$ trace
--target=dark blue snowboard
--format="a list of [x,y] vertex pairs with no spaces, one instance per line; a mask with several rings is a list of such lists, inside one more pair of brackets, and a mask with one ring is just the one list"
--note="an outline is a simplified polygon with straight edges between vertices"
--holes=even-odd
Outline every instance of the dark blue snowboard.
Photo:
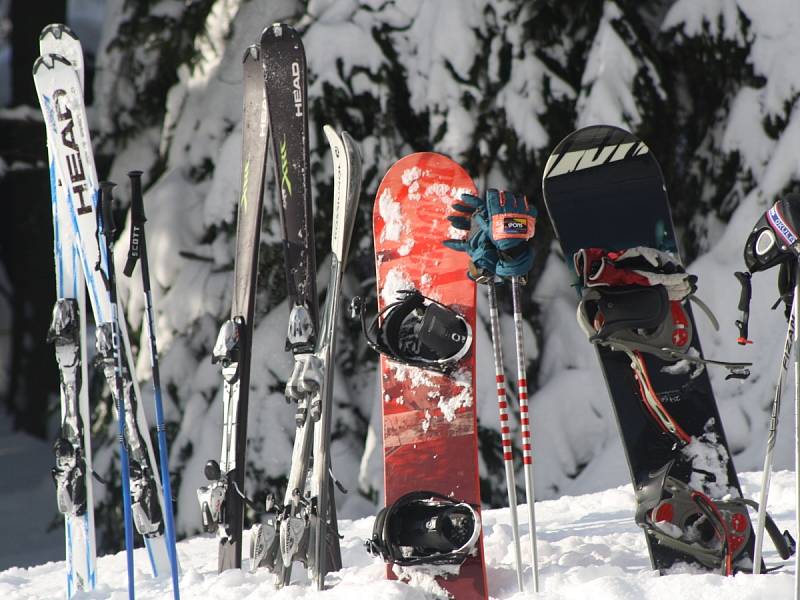
[[[544,202],[565,257],[573,272],[572,257],[577,249],[593,247],[615,250],[646,246],[679,255],[663,176],[659,165],[646,145],[629,132],[612,126],[592,126],[575,131],[559,143],[548,160],[543,181]],[[692,439],[690,446],[681,448],[669,434],[665,434],[646,410],[629,360],[625,353],[598,346],[598,355],[619,427],[634,486],[640,497],[648,483],[655,486],[653,476],[673,460],[669,474],[716,501],[728,493],[735,499],[742,495],[707,372],[668,374],[661,369],[672,364],[651,355],[644,355],[655,393],[672,416]],[[677,562],[693,562],[712,571],[715,567],[700,564],[694,556],[664,542],[645,528],[653,568],[663,571]],[[738,517],[735,545],[740,548],[733,563],[734,569],[751,571],[754,539],[749,517]],[[724,544],[723,536],[712,530],[706,530],[706,545]],[[695,327],[692,346],[703,356]],[[692,319],[691,307],[684,306]],[[701,280],[698,294],[702,296]]]

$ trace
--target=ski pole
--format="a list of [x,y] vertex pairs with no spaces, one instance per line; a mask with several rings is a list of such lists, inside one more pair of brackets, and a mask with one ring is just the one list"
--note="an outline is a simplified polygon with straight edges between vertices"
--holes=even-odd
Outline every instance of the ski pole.
[[790,319],[787,329],[784,350],[773,400],[761,485],[753,562],[753,574],[761,573],[762,550],[765,527],[766,511],[771,480],[771,472],[779,418],[781,406],[782,389],[784,378],[789,366],[795,334],[795,305],[797,301],[795,296],[793,300]]
[[[800,379],[800,339],[795,328],[794,342],[795,374],[795,469],[796,535],[800,536]],[[800,318],[800,302],[798,298],[800,294],[800,258],[795,264],[794,294],[792,308],[792,318],[796,327]],[[794,596],[795,600],[800,600],[800,553],[795,553],[795,587]]]
[[508,420],[504,365],[502,350],[495,281],[493,276],[488,276],[487,283],[493,355],[495,369],[501,438],[508,498],[514,542],[516,573],[519,591],[523,592],[521,552],[517,510],[517,500],[513,458],[512,445]]
[[145,305],[145,310],[154,393],[154,398],[161,478],[163,494],[163,504],[174,600],[179,600],[178,567],[176,549],[176,543],[170,477],[168,465],[168,451],[160,379],[154,317],[144,223],[146,219],[144,209],[141,182],[142,172],[133,170],[128,173],[131,185],[131,231],[129,251],[124,273],[127,277],[131,277],[137,260],[141,260],[141,273]]
[[131,501],[129,456],[125,439],[125,405],[122,381],[124,371],[120,339],[119,318],[112,246],[113,233],[115,229],[111,207],[114,184],[110,182],[101,182],[101,196],[97,207],[98,229],[101,233],[104,247],[101,247],[101,258],[105,254],[111,311],[111,348],[115,361],[113,377],[118,411],[118,433],[119,437],[124,520],[129,600],[135,600],[134,566],[133,550],[134,546]]
[[536,535],[534,483],[532,449],[530,435],[529,409],[527,391],[526,363],[524,350],[520,291],[521,285],[520,276],[511,276],[513,307],[513,316],[515,328],[515,342],[517,363],[518,395],[519,401],[523,458],[523,467],[524,471],[529,522],[531,551],[531,562],[533,573],[534,592],[539,593],[538,562],[538,557]]

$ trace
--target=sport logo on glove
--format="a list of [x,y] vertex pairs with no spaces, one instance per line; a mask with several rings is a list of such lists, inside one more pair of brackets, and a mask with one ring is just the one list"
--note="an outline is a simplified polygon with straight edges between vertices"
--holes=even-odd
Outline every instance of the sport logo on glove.
[[533,237],[535,229],[535,218],[529,215],[517,213],[503,213],[492,216],[492,236],[495,240],[510,239],[529,239]]

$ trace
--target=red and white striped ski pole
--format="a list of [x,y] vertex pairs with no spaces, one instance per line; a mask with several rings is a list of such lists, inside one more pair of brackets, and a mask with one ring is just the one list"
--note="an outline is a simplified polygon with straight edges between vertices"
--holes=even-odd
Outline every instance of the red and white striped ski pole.
[[503,359],[495,283],[491,275],[487,281],[487,285],[492,343],[496,380],[496,385],[502,447],[508,498],[514,543],[516,571],[519,591],[523,593],[521,550],[517,511],[517,500],[511,436],[510,432],[505,382],[504,363]]
[[530,429],[529,408],[527,392],[526,362],[524,348],[520,291],[521,287],[521,278],[517,276],[511,276],[513,307],[513,314],[515,329],[515,342],[517,365],[517,377],[522,443],[523,465],[529,521],[531,552],[531,561],[533,573],[534,592],[539,592],[537,539],[536,541],[535,501],[532,448]]

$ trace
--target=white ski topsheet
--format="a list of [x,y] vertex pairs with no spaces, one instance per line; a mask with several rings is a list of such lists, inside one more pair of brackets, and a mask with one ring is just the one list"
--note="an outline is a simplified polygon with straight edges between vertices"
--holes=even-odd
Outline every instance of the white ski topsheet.
[[[97,323],[108,322],[112,319],[110,297],[105,288],[104,275],[107,271],[108,259],[104,245],[98,242],[98,232],[96,212],[100,188],[94,162],[80,79],[69,61],[58,55],[49,54],[45,58],[33,75],[46,126],[49,146],[54,149],[56,169],[67,176],[64,188],[73,231],[78,245],[82,268],[85,275],[91,305]],[[149,433],[149,429],[137,380],[133,377],[133,392],[136,403],[135,425],[142,434],[149,466],[156,482],[163,515],[164,503],[158,467]],[[154,576],[169,576],[170,570],[165,535],[144,538]],[[120,303],[119,324],[126,361],[132,371],[133,361],[123,307]],[[127,425],[135,424],[129,419]]]
[[[55,159],[48,136],[48,160],[50,177],[54,235],[54,250],[57,298],[75,298],[78,304],[80,333],[80,378],[81,384],[78,395],[78,413],[83,425],[83,444],[86,473],[85,477],[86,511],[82,516],[65,515],[65,541],[67,584],[66,596],[70,599],[76,592],[94,590],[96,583],[96,539],[95,534],[91,437],[91,417],[88,394],[88,381],[85,285],[81,270],[80,259],[67,203],[66,190],[63,178],[55,163]],[[66,29],[56,26],[48,26],[40,37],[40,53],[58,53],[72,58],[81,84],[83,83],[83,59],[79,41]],[[62,420],[70,411],[67,405],[68,399],[62,389],[60,395]]]

